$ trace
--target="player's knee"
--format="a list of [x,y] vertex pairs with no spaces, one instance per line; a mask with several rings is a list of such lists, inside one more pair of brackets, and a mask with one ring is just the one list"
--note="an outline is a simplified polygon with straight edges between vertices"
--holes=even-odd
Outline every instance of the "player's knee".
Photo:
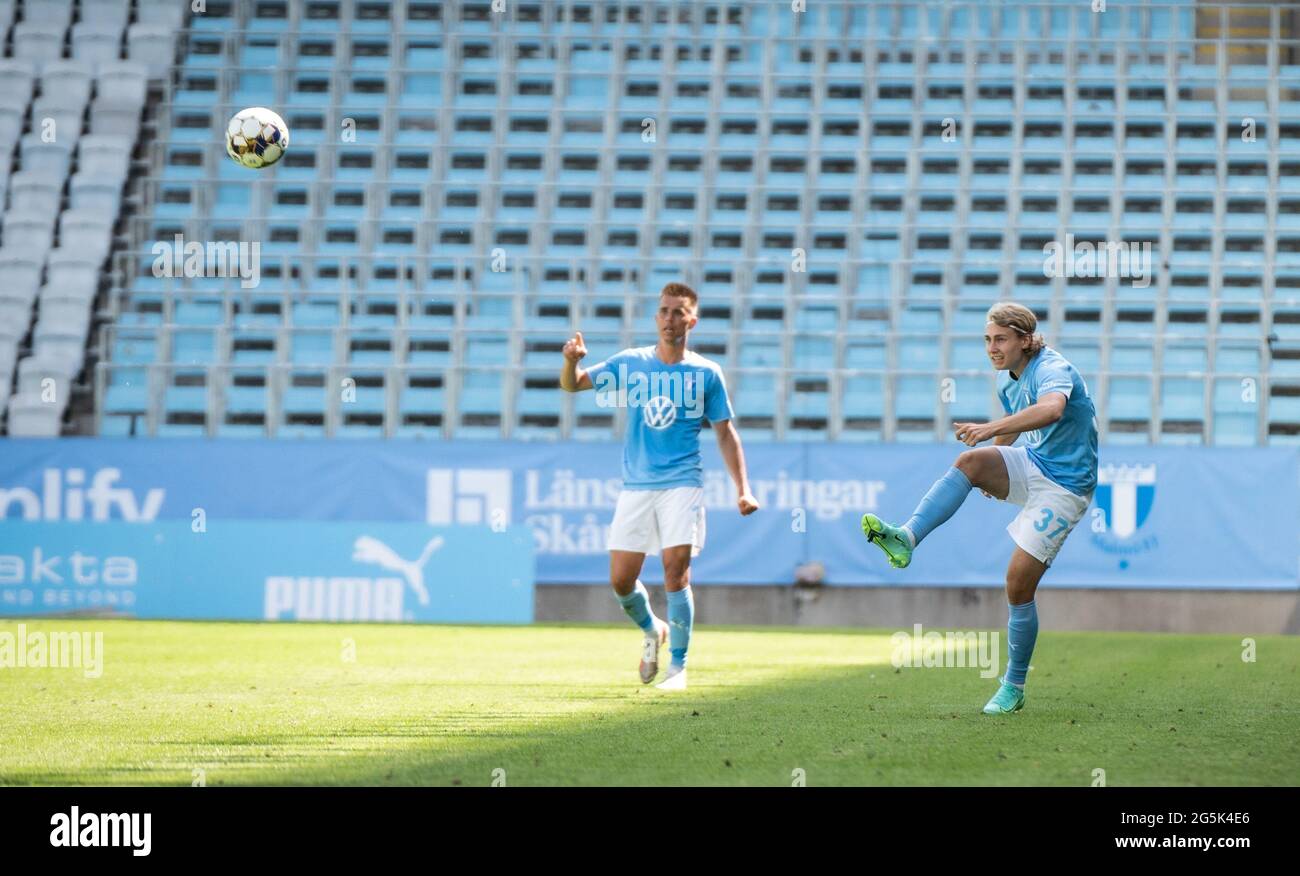
[[1017,605],[1031,601],[1034,597],[1037,585],[1037,578],[1025,575],[1009,574],[1006,580],[1006,591],[1009,604]]
[[961,452],[954,463],[954,467],[958,468],[974,484],[980,474],[982,467],[979,455],[974,451],[967,451]]
[[689,565],[682,566],[671,566],[665,567],[664,575],[666,588],[674,590],[682,589],[689,584],[689,580],[690,574]]
[[613,572],[610,578],[611,585],[615,592],[622,596],[629,595],[635,588],[636,581],[638,576],[635,574],[625,574]]

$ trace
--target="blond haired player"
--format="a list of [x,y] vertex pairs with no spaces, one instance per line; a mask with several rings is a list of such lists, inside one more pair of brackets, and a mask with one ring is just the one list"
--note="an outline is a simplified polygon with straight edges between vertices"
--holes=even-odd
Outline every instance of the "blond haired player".
[[[1007,416],[989,423],[954,423],[957,438],[972,448],[990,439],[994,446],[962,452],[947,473],[932,486],[906,523],[896,527],[866,513],[861,523],[868,540],[882,549],[895,568],[907,567],[920,541],[954,514],[974,486],[995,498],[1017,504],[1023,509],[1007,528],[1015,545],[1005,578],[1009,606],[1007,671],[999,689],[982,710],[988,714],[1010,713],[1023,708],[1025,679],[1039,630],[1035,594],[1041,578],[1088,507],[1097,483],[1097,429],[1093,403],[1081,374],[1036,333],[1037,321],[1032,311],[1017,303],[997,303],[988,311],[984,340],[990,362],[999,373],[998,395]],[[1012,446],[1023,433],[1024,444]]]

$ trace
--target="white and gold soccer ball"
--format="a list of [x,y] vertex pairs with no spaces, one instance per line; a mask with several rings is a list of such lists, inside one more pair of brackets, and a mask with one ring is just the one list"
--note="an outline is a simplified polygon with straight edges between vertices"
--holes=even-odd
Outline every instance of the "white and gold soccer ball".
[[281,159],[289,144],[289,130],[281,116],[266,107],[251,107],[241,111],[231,118],[226,130],[226,142],[228,155],[236,162],[248,168],[258,169],[272,166]]

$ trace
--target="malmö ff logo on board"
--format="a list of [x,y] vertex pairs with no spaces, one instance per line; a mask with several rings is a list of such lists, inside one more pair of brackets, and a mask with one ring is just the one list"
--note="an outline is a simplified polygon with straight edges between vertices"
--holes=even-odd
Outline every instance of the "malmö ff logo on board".
[[[1142,533],[1142,527],[1147,522],[1156,498],[1157,472],[1155,464],[1108,464],[1099,468],[1095,499],[1105,518],[1105,532],[1093,533],[1092,541],[1100,550],[1117,555],[1133,555],[1147,552],[1159,546],[1157,536]],[[1128,564],[1121,562],[1121,569]]]

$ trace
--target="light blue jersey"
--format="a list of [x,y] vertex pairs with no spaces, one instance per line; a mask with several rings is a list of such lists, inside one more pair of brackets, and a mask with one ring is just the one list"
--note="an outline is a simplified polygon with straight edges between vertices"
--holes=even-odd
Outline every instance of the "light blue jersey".
[[668,365],[659,359],[654,346],[627,349],[586,370],[596,392],[598,404],[627,407],[628,413],[623,460],[623,488],[631,490],[659,490],[685,486],[703,487],[703,470],[698,436],[705,417],[714,424],[734,417],[721,366],[689,350],[681,363]]
[[1087,496],[1096,487],[1098,463],[1098,440],[1094,406],[1085,382],[1077,370],[1055,350],[1045,346],[1030,362],[1016,380],[1007,370],[998,373],[998,395],[1006,412],[1012,414],[1034,405],[1047,393],[1058,392],[1066,396],[1067,403],[1061,418],[1053,424],[1023,434],[1024,444],[1028,454],[1045,476],[1062,487],[1079,496]]

